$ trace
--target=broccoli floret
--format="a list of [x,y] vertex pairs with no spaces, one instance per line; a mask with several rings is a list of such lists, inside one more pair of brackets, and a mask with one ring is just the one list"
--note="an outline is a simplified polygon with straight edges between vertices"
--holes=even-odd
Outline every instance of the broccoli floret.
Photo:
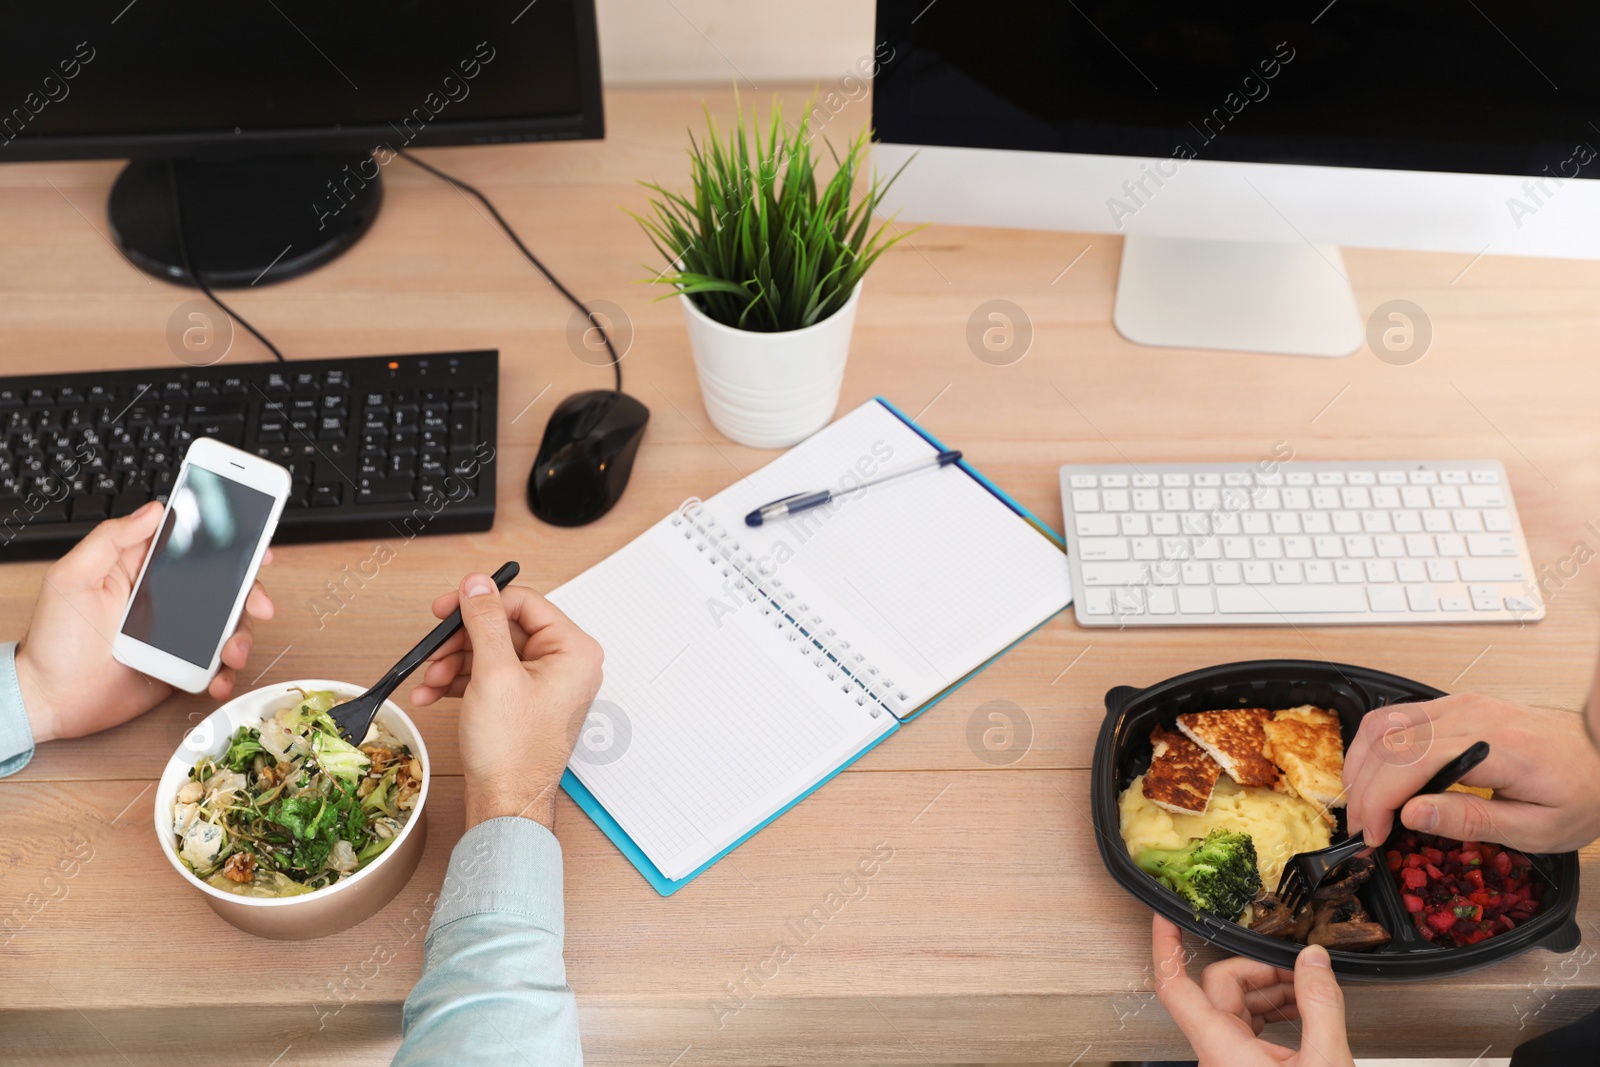
[[1218,828],[1211,831],[1204,840],[1194,838],[1187,847],[1175,850],[1143,849],[1136,858],[1137,865],[1189,901],[1197,917],[1204,910],[1234,922],[1262,890],[1255,847],[1249,835]]

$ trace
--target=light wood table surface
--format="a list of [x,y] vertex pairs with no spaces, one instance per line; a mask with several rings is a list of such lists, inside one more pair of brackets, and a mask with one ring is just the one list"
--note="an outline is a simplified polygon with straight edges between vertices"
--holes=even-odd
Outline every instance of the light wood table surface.
[[[1088,822],[1087,768],[1107,689],[1245,657],[1303,657],[1372,665],[1443,687],[1566,709],[1581,707],[1600,637],[1594,567],[1556,579],[1547,620],[1534,625],[1087,631],[1066,613],[670,900],[658,897],[581,812],[563,798],[557,823],[566,858],[568,967],[590,1064],[1063,1062],[1185,1052],[1179,1033],[1149,993],[1149,915],[1104,873]],[[1351,250],[1345,256],[1363,314],[1394,298],[1425,308],[1435,337],[1420,362],[1391,366],[1365,350],[1339,361],[1148,349],[1125,343],[1109,324],[1120,242],[1108,236],[930,227],[900,245],[868,277],[840,410],[886,394],[1053,525],[1060,521],[1056,468],[1065,461],[1256,460],[1286,442],[1300,459],[1497,457],[1505,461],[1537,565],[1599,550],[1600,264]],[[698,127],[701,98],[726,118],[732,94],[721,88],[610,92],[605,142],[434,151],[430,158],[487,190],[536,251],[584,298],[620,304],[635,329],[625,387],[654,413],[628,493],[612,513],[591,527],[563,531],[535,522],[522,502],[525,476],[552,405],[574,391],[607,386],[608,374],[575,358],[564,337],[570,311],[467,199],[399,160],[385,168],[386,203],[371,233],[336,263],[289,283],[232,298],[292,359],[487,347],[501,349],[499,516],[491,533],[391,542],[395,558],[331,616],[315,601],[374,552],[375,541],[281,547],[266,577],[279,611],[258,633],[247,683],[326,675],[370,682],[429,626],[427,603],[469,568],[520,559],[523,582],[547,590],[605,557],[687,496],[710,494],[774,455],[728,443],[707,422],[678,309],[642,283],[653,255],[625,209],[644,205],[635,178],[682,184],[686,127]],[[9,1063],[315,1065],[385,1063],[398,1043],[399,1007],[420,971],[423,926],[462,822],[454,706],[418,713],[438,774],[426,857],[406,890],[381,914],[338,938],[308,943],[261,942],[224,925],[164,862],[151,828],[152,783],[204,700],[182,696],[114,732],[42,747],[27,770],[0,785],[0,965],[0,1058]],[[119,162],[0,166],[0,364],[8,373],[168,365],[167,316],[193,293],[152,280],[123,262],[108,241],[104,205]],[[1573,958],[1539,952],[1447,982],[1346,986],[1357,1052],[1507,1056],[1517,1042],[1600,1005],[1600,967],[1592,966],[1600,905],[1589,887],[1580,912],[1586,943]],[[1024,308],[1035,334],[1027,356],[1006,367],[979,361],[966,342],[969,315],[995,297]],[[774,975],[767,963],[776,945],[876,846],[893,859]],[[1031,737],[1010,765],[996,768],[968,747],[968,722],[990,701],[1008,701]],[[24,634],[44,563],[0,565],[0,639]],[[837,140],[866,123],[866,104],[853,103],[824,127]],[[92,854],[71,880],[46,883],[45,874],[71,853]],[[265,355],[241,333],[229,362]],[[1585,851],[1585,880],[1600,878],[1600,849]],[[741,1008],[729,988],[758,990]]]

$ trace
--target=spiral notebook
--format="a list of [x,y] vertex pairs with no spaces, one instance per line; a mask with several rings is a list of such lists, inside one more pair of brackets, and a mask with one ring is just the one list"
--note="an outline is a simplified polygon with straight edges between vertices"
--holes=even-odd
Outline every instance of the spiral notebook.
[[550,593],[550,598],[605,647],[605,678],[562,785],[661,894],[670,895],[1069,604],[1072,589],[1059,537],[966,464],[925,471],[838,498],[832,504],[753,529],[742,518],[761,504],[802,490],[841,489],[942,450],[939,443],[881,398],[867,403],[706,501],[692,499],[612,556]]

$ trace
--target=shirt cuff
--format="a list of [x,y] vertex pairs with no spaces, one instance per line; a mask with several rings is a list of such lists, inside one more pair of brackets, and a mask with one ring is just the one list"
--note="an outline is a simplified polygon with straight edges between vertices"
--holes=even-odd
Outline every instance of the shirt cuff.
[[468,830],[454,848],[429,929],[429,938],[455,920],[487,912],[508,913],[525,917],[558,937],[564,937],[563,872],[559,840],[543,825],[520,816],[489,819]]
[[22,769],[30,760],[34,750],[34,743],[15,667],[15,654],[18,646],[17,642],[0,643],[0,778],[12,774]]

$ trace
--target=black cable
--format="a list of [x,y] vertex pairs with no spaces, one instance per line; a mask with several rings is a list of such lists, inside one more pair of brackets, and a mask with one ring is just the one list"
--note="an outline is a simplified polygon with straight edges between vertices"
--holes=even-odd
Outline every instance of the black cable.
[[485,194],[466,182],[454,177],[413,155],[407,149],[401,148],[396,152],[409,162],[474,197],[487,208],[494,220],[512,241],[518,249],[570,303],[587,317],[590,323],[598,330],[611,357],[615,376],[615,389],[619,394],[622,390],[620,359],[606,329],[591,310],[562,284],[527,247]]
[[183,267],[186,275],[206,296],[232,319],[237,321],[264,346],[271,352],[278,362],[287,362],[281,351],[259,331],[218,297],[192,266],[191,255],[185,230],[175,162],[169,157],[167,164],[177,242]]

